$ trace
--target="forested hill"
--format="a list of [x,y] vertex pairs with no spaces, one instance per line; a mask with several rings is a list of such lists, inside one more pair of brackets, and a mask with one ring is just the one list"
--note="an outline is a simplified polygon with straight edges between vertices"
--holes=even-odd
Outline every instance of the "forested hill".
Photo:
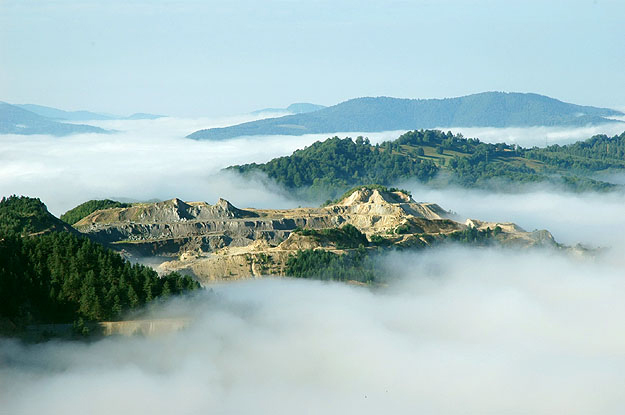
[[620,135],[609,137],[605,135],[598,135],[584,141],[580,141],[575,143],[561,146],[556,144],[543,148],[534,148],[526,151],[526,157],[542,161],[550,165],[566,169],[573,169],[579,171],[598,171],[611,168],[616,169],[621,169],[625,168],[625,132]]
[[289,156],[277,158],[263,164],[254,163],[240,166],[232,166],[228,168],[246,175],[259,170],[289,189],[300,190],[300,197],[321,198],[333,198],[349,187],[373,183],[392,185],[409,178],[442,186],[451,185],[470,187],[514,189],[509,184],[547,182],[563,186],[573,191],[594,190],[601,191],[613,189],[616,185],[592,179],[599,170],[625,170],[625,133],[615,137],[597,136],[585,141],[569,145],[526,149],[515,145],[482,143],[477,139],[470,139],[436,130],[410,131],[395,140],[373,145],[366,139],[360,137],[355,140],[335,137],[314,144]]
[[624,114],[610,109],[575,105],[537,94],[486,92],[457,98],[437,99],[402,99],[386,97],[370,97],[354,99],[313,112],[249,122],[229,127],[200,130],[190,134],[188,138],[220,140],[241,136],[266,135],[301,135],[315,133],[354,132],[373,132],[399,130],[428,129],[440,127],[511,127],[540,126],[575,126],[606,123],[616,121],[606,118]]
[[98,210],[121,207],[126,207],[131,206],[128,204],[108,199],[102,200],[90,200],[79,205],[71,209],[60,216],[61,220],[71,225],[73,225],[81,219]]
[[51,215],[40,199],[13,196],[0,200],[0,323],[0,336],[7,326],[6,321],[18,332],[28,324],[45,323],[76,323],[78,330],[84,329],[83,322],[120,319],[127,312],[159,298],[182,293],[199,288],[199,284],[187,276],[182,276],[174,273],[161,277],[151,268],[137,264],[132,264],[117,253],[73,231],[70,227]]
[[37,198],[11,196],[0,199],[0,235],[16,234],[24,236],[47,233],[55,231],[63,231],[78,234],[73,228],[66,223],[58,219],[48,212],[47,207]]

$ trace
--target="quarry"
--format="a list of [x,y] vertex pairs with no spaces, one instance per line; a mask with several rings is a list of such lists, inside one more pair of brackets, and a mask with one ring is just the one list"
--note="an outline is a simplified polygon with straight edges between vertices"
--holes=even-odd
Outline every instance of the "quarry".
[[[417,203],[407,192],[364,186],[351,191],[338,201],[325,206],[290,209],[239,209],[223,198],[213,205],[203,202],[186,202],[176,199],[152,203],[138,203],[128,207],[97,210],[74,225],[77,230],[131,258],[155,257],[159,259],[158,270],[162,273],[176,271],[192,275],[203,284],[221,281],[260,277],[266,275],[284,275],[286,263],[290,256],[304,250],[322,250],[345,255],[357,249],[371,251],[382,249],[417,249],[427,247],[446,238],[471,229],[481,232],[492,232],[492,238],[498,245],[527,248],[538,246],[558,246],[549,232],[544,230],[529,232],[512,223],[498,223],[472,219],[462,221],[454,214],[433,203]],[[367,238],[366,242],[353,246],[346,246],[322,235],[319,231],[342,228],[349,225],[354,227]]]

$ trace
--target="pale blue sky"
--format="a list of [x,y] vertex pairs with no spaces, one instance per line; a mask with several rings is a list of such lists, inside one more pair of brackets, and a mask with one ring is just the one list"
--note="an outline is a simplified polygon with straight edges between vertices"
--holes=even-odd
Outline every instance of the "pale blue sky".
[[164,1],[105,0],[0,0],[0,100],[16,103],[36,103],[68,109],[85,109],[116,113],[148,112],[187,116],[217,116],[245,112],[264,107],[283,107],[293,102],[305,101],[330,105],[356,96],[381,95],[416,98],[457,96],[489,90],[537,92],[575,103],[615,107],[625,107],[625,0],[534,1],[457,0],[419,1],[297,1],[293,0],[219,1],[178,0]]

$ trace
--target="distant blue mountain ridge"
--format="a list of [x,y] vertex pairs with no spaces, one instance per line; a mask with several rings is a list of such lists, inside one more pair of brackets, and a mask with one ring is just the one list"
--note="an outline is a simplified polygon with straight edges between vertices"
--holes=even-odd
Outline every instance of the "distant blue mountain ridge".
[[164,116],[144,113],[138,113],[125,117],[118,117],[113,115],[103,114],[87,111],[66,111],[50,107],[32,104],[13,105],[0,101],[0,134],[19,134],[23,135],[44,134],[59,136],[81,133],[109,133],[114,132],[99,127],[83,124],[74,124],[74,122],[87,121],[116,120],[120,119],[125,120],[157,119]]
[[109,120],[114,118],[113,116],[87,111],[67,111],[55,108],[40,105],[30,104],[15,104],[15,106],[52,120],[73,121]]
[[0,102],[0,134],[18,134],[23,135],[44,134],[58,136],[62,136],[80,133],[107,133],[111,132],[98,127],[81,124],[72,124],[59,122],[11,104]]
[[326,106],[316,104],[308,103],[294,103],[285,108],[265,108],[258,110],[252,112],[252,114],[273,113],[300,114],[311,112],[326,108]]
[[21,104],[16,106],[42,116],[53,120],[70,121],[82,121],[105,120],[127,120],[150,119],[155,119],[165,117],[164,115],[158,115],[146,113],[136,113],[126,117],[92,112],[88,111],[68,111],[46,106],[31,104]]
[[578,105],[567,103],[542,95],[529,93],[485,92],[456,98],[434,99],[403,99],[387,97],[368,97],[352,99],[333,106],[318,109],[314,111],[254,121],[227,127],[205,129],[194,132],[187,137],[197,139],[222,140],[242,136],[269,135],[300,135],[318,133],[353,132],[375,132],[397,130],[408,130],[453,127],[519,127],[542,126],[580,126],[619,122],[608,117],[621,116],[625,114],[612,109]]

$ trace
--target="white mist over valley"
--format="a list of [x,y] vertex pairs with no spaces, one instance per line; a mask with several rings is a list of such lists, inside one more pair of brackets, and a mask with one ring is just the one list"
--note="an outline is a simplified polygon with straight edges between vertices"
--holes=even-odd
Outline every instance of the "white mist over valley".
[[[91,344],[54,342],[26,347],[4,339],[0,345],[0,401],[11,414],[88,412],[93,414],[176,413],[240,413],[253,412],[294,413],[413,413],[421,411],[431,413],[617,413],[624,404],[620,383],[623,367],[625,309],[621,299],[625,291],[622,256],[616,261],[590,261],[539,251],[520,254],[498,250],[450,249],[419,254],[396,254],[384,259],[395,280],[385,289],[375,290],[335,283],[269,279],[214,286],[214,293],[166,304],[158,315],[193,315],[191,327],[178,333],[147,338],[110,338]],[[65,398],[68,387],[75,393],[72,399]]]
[[525,0],[367,1],[343,0],[287,1],[1,0],[0,9],[0,415],[243,415],[247,414],[412,415],[625,415],[625,69],[624,1],[604,0]]
[[[332,134],[314,134],[299,136],[252,136],[220,141],[196,140],[185,138],[189,133],[200,128],[219,127],[260,119],[273,114],[243,115],[214,119],[191,119],[166,117],[153,120],[127,120],[93,121],[89,124],[117,132],[110,134],[79,134],[63,137],[40,135],[0,135],[0,194],[22,194],[40,198],[52,212],[58,215],[87,200],[108,198],[138,201],[155,199],[164,200],[176,197],[186,200],[214,202],[222,197],[241,207],[276,208],[294,207],[311,203],[295,200],[285,191],[263,179],[245,180],[221,170],[234,164],[262,163],[276,157],[286,156],[313,143],[335,135],[341,137],[368,137],[373,144],[397,139],[405,130],[375,133],[357,132],[339,132]],[[612,135],[623,131],[621,125],[606,124],[602,126],[574,128],[548,127],[506,128],[450,128],[444,129],[489,143],[507,142],[525,146],[544,146],[545,140],[550,144],[566,144],[598,134]],[[443,206],[457,212],[458,206]]]
[[[401,183],[420,201],[433,201],[463,217],[515,222],[529,230],[548,228],[559,242],[608,248],[594,259],[551,251],[536,250],[520,253],[510,249],[479,249],[455,247],[420,253],[396,253],[378,258],[391,278],[388,286],[376,289],[333,283],[271,278],[213,286],[210,292],[166,303],[150,311],[155,317],[192,316],[191,326],[180,332],[145,338],[110,338],[91,343],[58,342],[24,346],[10,339],[0,342],[0,401],[11,414],[52,413],[244,413],[253,411],[280,413],[418,413],[616,413],[625,405],[619,384],[623,367],[623,337],[625,281],[622,277],[625,227],[623,193],[578,194],[536,186],[517,193],[495,193],[457,188],[436,189],[414,182]],[[266,179],[248,179],[219,171],[230,164],[265,161],[311,144],[322,137],[250,137],[220,142],[196,141],[183,138],[188,130],[208,121],[166,119],[101,123],[120,132],[108,135],[80,135],[61,138],[4,136],[0,184],[4,194],[20,191],[41,197],[56,214],[89,198],[122,196],[143,199],[178,197],[212,202],[222,196],[241,206],[290,208],[302,203]],[[565,142],[587,133],[589,129],[551,132]],[[526,145],[536,134],[536,129],[516,129],[515,138]],[[394,138],[402,132],[365,134],[375,143]],[[510,130],[489,130],[485,140],[498,142],[496,131],[510,138]],[[75,398],[63,398],[69,388]]]

